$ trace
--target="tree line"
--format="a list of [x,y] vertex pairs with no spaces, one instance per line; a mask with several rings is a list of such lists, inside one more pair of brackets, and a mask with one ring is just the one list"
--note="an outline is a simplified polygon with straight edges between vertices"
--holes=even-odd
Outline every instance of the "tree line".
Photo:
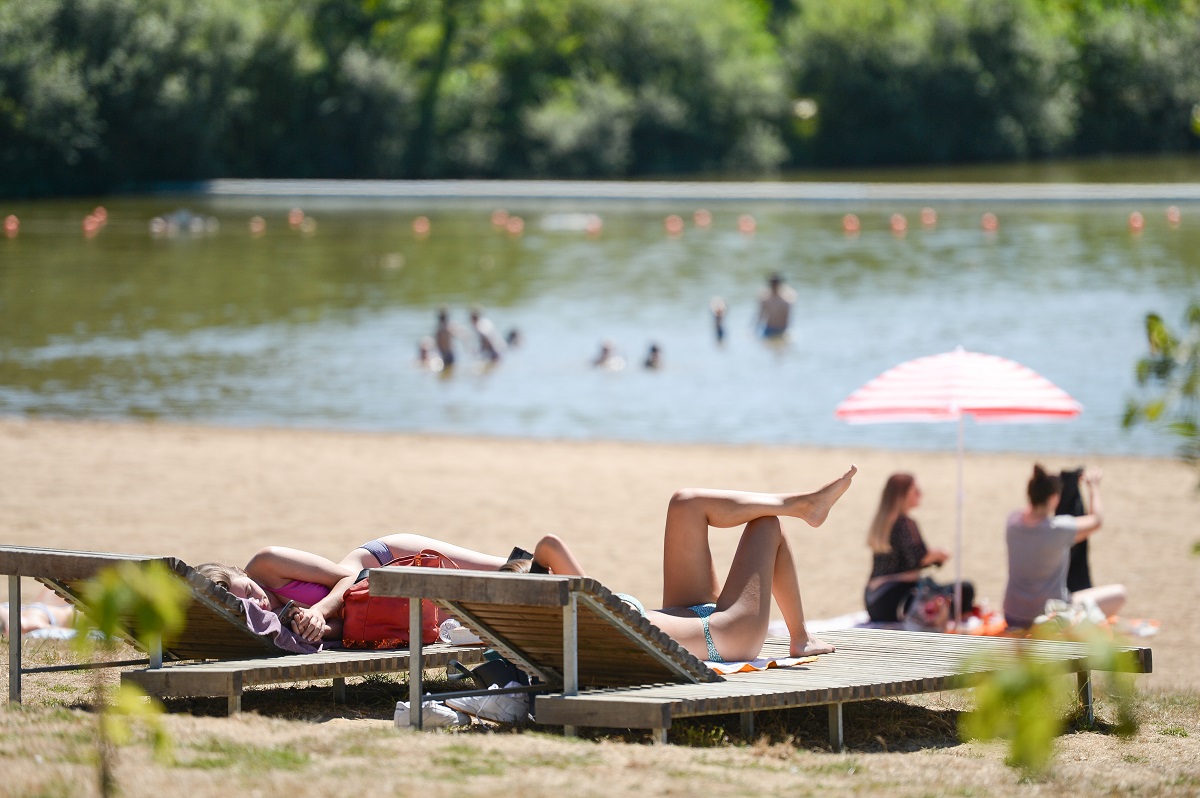
[[26,196],[135,190],[157,183],[228,176],[310,178],[520,178],[752,177],[794,168],[957,163],[1116,153],[1187,152],[1200,148],[1200,0],[258,0],[0,0],[0,195]]

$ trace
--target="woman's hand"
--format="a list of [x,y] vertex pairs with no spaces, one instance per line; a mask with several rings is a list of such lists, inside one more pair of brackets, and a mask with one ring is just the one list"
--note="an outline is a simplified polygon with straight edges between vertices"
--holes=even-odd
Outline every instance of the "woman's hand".
[[323,614],[312,608],[297,607],[291,614],[288,623],[293,632],[308,642],[313,643],[321,640],[327,627],[326,620]]
[[936,548],[930,548],[927,553],[922,565],[941,565],[949,560],[951,556],[950,552],[944,549]]

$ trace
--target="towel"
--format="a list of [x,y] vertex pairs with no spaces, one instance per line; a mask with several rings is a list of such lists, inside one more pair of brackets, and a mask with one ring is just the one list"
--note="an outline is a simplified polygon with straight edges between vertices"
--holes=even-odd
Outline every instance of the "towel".
[[817,660],[816,655],[806,657],[787,657],[769,658],[761,657],[750,661],[730,662],[720,662],[706,661],[705,664],[711,669],[722,675],[762,671],[772,668],[790,667],[802,664],[810,663]]
[[243,605],[248,626],[255,634],[271,637],[277,647],[293,653],[314,653],[323,649],[321,644],[313,645],[282,625],[278,616],[273,612],[264,609],[259,605],[244,598],[238,597],[238,601]]

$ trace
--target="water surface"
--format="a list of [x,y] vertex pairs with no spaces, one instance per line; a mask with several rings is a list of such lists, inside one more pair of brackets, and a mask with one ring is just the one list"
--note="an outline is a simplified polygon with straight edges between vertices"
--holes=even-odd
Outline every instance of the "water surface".
[[[0,413],[88,418],[154,418],[218,424],[301,426],[556,438],[954,448],[953,425],[845,425],[833,419],[833,406],[862,383],[902,360],[963,347],[1017,359],[1048,377],[1085,405],[1074,423],[967,427],[969,449],[1085,453],[1170,454],[1173,441],[1147,430],[1122,431],[1119,422],[1143,348],[1142,318],[1153,309],[1176,323],[1200,279],[1200,205],[1181,205],[1182,223],[1174,230],[1165,221],[1166,202],[940,204],[935,227],[920,225],[921,202],[714,202],[711,228],[694,225],[694,201],[440,200],[163,195],[106,200],[109,222],[95,237],[85,237],[79,224],[95,202],[10,203],[0,209],[22,219],[18,237],[0,240]],[[502,331],[518,327],[524,341],[495,368],[482,369],[469,353],[453,372],[437,374],[414,367],[416,342],[432,332],[436,308],[446,306],[461,326],[471,305],[480,305]],[[751,330],[757,294],[772,271],[782,272],[799,294],[791,338],[785,346],[765,345]],[[214,231],[152,236],[149,221],[181,209],[217,223]],[[588,366],[604,338],[613,340],[629,365],[617,373]],[[717,345],[708,308],[715,295],[729,303],[727,340]],[[490,213],[500,204],[526,221],[522,236],[493,228]],[[663,349],[665,368],[649,373],[639,365],[652,341]],[[308,233],[288,226],[287,211],[297,204],[317,223]],[[581,212],[601,216],[604,230],[594,239],[575,227]],[[841,230],[845,212],[859,215],[863,232],[852,238]],[[1000,217],[996,234],[981,231],[980,216],[991,209]],[[668,213],[686,220],[682,236],[663,233]],[[1131,234],[1127,219],[1133,210],[1145,214],[1145,231]],[[418,238],[411,224],[419,214],[430,219],[431,234]],[[247,221],[257,214],[267,222],[265,234],[251,236]],[[738,218],[748,213],[756,222],[753,236],[738,231]],[[889,230],[896,212],[908,219],[903,237]]]

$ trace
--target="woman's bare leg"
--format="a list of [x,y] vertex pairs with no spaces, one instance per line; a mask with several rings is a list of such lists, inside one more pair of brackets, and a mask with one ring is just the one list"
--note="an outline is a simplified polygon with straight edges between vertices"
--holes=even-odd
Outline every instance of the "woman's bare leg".
[[[487,554],[426,536],[406,533],[399,533],[378,538],[388,547],[394,557],[402,557],[414,555],[425,549],[434,549],[466,570],[496,570],[506,562],[506,558]],[[365,549],[359,548],[349,553],[341,564],[356,571],[366,568],[377,567],[382,564]]]
[[828,653],[834,650],[832,646],[808,635],[805,625],[797,573],[791,549],[777,518],[769,517],[752,520],[743,532],[727,578],[717,602],[717,612],[711,617],[710,626],[718,651],[728,659],[753,659],[759,655],[768,630],[772,596],[780,607],[791,638],[790,653],[794,656]]
[[715,601],[720,589],[712,558],[708,537],[710,527],[729,528],[745,525],[758,518],[796,517],[815,527],[823,523],[833,505],[848,488],[857,469],[853,465],[844,475],[813,492],[778,494],[723,490],[687,489],[676,492],[669,503],[664,536],[664,607],[683,607]]

